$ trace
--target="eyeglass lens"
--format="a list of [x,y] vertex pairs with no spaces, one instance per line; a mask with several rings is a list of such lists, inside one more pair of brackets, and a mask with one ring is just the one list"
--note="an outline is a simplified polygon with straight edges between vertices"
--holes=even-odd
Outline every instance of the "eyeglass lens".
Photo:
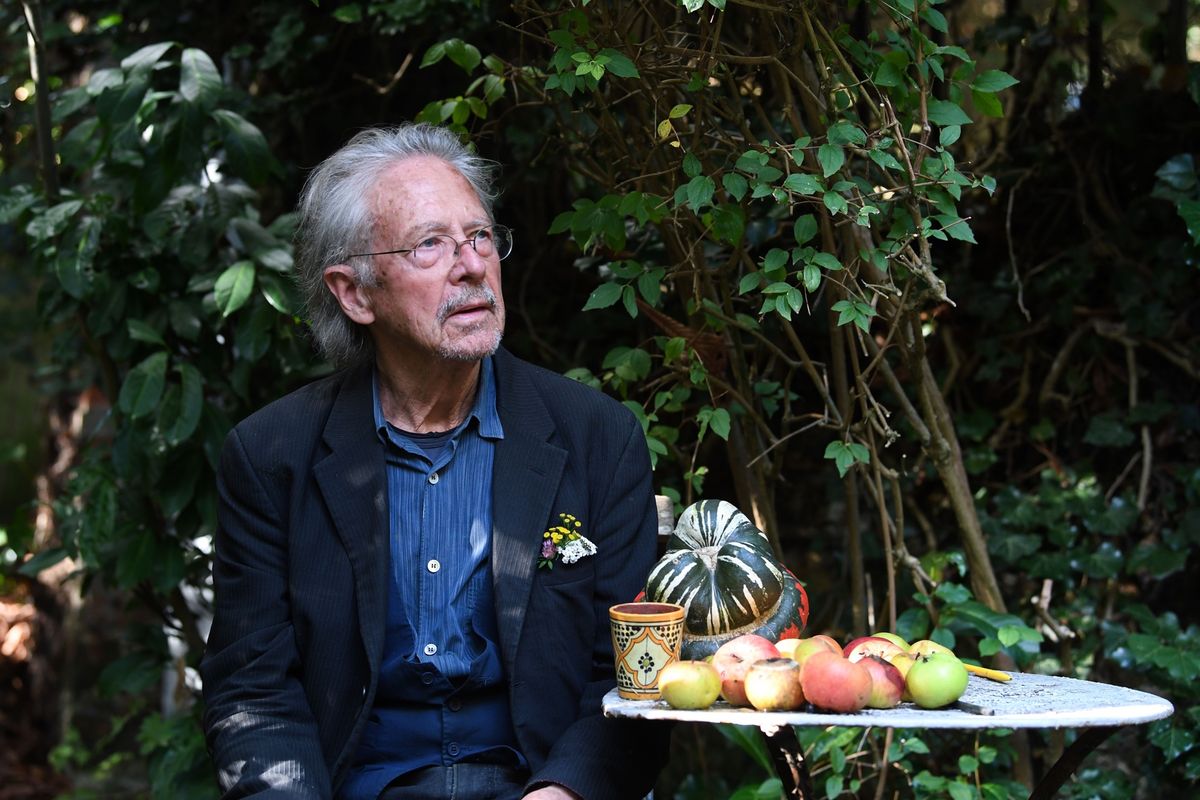
[[431,267],[442,261],[449,254],[457,255],[461,246],[470,245],[480,257],[488,258],[497,254],[502,261],[511,253],[513,243],[511,232],[506,226],[495,225],[480,230],[472,237],[461,242],[448,235],[442,234],[429,237],[412,250],[413,257],[421,267]]

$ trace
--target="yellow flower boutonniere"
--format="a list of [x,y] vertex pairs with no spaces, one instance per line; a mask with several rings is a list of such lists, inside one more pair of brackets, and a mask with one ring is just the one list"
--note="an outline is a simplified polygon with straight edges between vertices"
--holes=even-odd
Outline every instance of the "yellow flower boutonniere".
[[596,546],[582,534],[582,524],[573,514],[559,513],[560,524],[548,528],[543,535],[543,542],[538,562],[538,568],[553,569],[556,559],[566,564],[571,564],[596,553]]

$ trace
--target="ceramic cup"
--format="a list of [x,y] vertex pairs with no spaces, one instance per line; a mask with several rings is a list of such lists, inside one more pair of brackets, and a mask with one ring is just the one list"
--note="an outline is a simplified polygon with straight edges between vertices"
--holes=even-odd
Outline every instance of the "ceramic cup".
[[666,665],[679,659],[684,619],[684,608],[678,604],[647,602],[632,602],[612,606],[609,611],[614,652],[618,693],[621,698],[637,700],[654,700],[660,698],[658,683],[659,674]]

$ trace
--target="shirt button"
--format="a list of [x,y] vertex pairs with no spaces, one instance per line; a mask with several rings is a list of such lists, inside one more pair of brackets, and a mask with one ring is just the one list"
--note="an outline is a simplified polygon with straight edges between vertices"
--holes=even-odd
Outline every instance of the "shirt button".
[[447,703],[447,707],[452,711],[456,712],[462,709],[462,701],[458,698],[451,698]]
[[439,482],[439,476],[437,472],[432,472],[428,477],[428,483],[435,485]]
[[432,573],[436,573],[440,570],[441,566],[440,562],[436,559],[430,559],[427,563],[427,567],[428,571]]
[[425,672],[421,674],[421,682],[425,685],[431,685],[434,680],[434,675],[430,672]]
[[452,742],[448,745],[447,750],[448,754],[452,756],[456,756],[459,752],[459,747],[457,743]]
[[433,643],[429,643],[424,646],[423,650],[424,654],[428,656],[432,656],[436,654],[438,650],[437,645]]

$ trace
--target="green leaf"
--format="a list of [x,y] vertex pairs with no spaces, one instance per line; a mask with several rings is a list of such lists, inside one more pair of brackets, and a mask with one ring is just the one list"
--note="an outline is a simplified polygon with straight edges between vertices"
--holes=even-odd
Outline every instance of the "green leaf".
[[1125,447],[1135,442],[1135,436],[1115,414],[1103,414],[1092,418],[1083,439],[1085,443],[1101,447]]
[[130,335],[133,340],[157,345],[165,347],[165,342],[157,329],[142,320],[136,319],[129,319],[127,322],[127,329]]
[[834,254],[822,251],[813,254],[812,261],[816,265],[827,270],[834,271],[843,269],[843,266],[838,258]]
[[803,195],[814,195],[822,191],[823,187],[821,182],[816,176],[805,173],[792,173],[783,181],[782,187],[788,190]]
[[833,214],[845,214],[848,209],[848,200],[836,191],[826,191],[822,197],[823,203],[828,210]]
[[20,574],[34,579],[42,571],[64,560],[69,554],[67,550],[61,547],[54,547],[40,552],[23,563],[16,571]]
[[950,125],[965,125],[973,123],[971,119],[960,106],[953,102],[941,100],[931,100],[928,105],[928,118],[930,122],[943,126]]
[[772,248],[765,256],[762,263],[764,272],[773,272],[786,264],[789,257],[787,251],[777,248]]
[[1020,82],[1004,71],[992,69],[981,72],[971,83],[971,88],[978,91],[993,93],[1006,89]]
[[217,305],[223,316],[227,317],[243,306],[249,298],[254,285],[255,273],[254,262],[247,260],[243,260],[235,263],[226,269],[218,278],[214,286],[214,294]]
[[591,293],[582,310],[586,311],[590,310],[607,308],[615,304],[621,297],[622,285],[612,282],[603,284],[598,287]]
[[995,118],[1002,118],[1004,114],[1003,107],[999,99],[995,94],[972,89],[972,101],[975,109],[983,115]]
[[438,42],[428,48],[425,53],[418,68],[424,68],[435,64],[439,62],[445,57],[446,51],[446,42]]
[[163,394],[168,358],[166,351],[159,351],[146,358],[129,372],[119,390],[118,407],[132,419],[137,419],[146,415],[156,407]]
[[228,163],[237,174],[243,177],[251,184],[261,183],[269,173],[273,162],[265,137],[257,127],[235,112],[225,109],[215,109],[211,115],[216,119],[222,132],[222,140]]
[[198,426],[203,408],[203,392],[204,380],[200,372],[192,365],[184,363],[178,366],[181,382],[177,392],[177,400],[169,410],[165,403],[158,423],[169,446],[176,446],[185,441],[194,433]]
[[796,219],[793,228],[793,234],[797,244],[802,245],[811,240],[818,233],[818,224],[814,216],[810,214],[806,214]]
[[953,239],[964,241],[974,244],[977,243],[972,230],[968,222],[962,218],[945,215],[939,215],[936,218],[942,229]]
[[152,66],[162,59],[168,50],[175,46],[173,42],[163,42],[145,46],[123,59],[120,64],[122,69],[128,71]]
[[732,172],[726,172],[722,178],[722,184],[726,191],[736,200],[741,201],[744,197],[748,189],[748,183],[744,176],[738,173]]
[[1177,203],[1177,209],[1178,213],[1185,223],[1187,228],[1188,233],[1194,244],[1200,244],[1200,200],[1185,200]]
[[700,161],[694,154],[689,152],[684,158],[682,162],[681,167],[684,173],[689,179],[698,176],[702,170],[702,166]]
[[698,212],[703,208],[710,205],[715,189],[715,183],[711,177],[701,175],[692,179],[686,186],[687,206],[694,212]]
[[187,48],[182,52],[181,61],[180,94],[188,101],[205,108],[210,107],[218,97],[223,87],[222,79],[214,63],[207,53],[197,48]]
[[827,143],[820,146],[818,150],[818,161],[823,172],[823,176],[827,178],[837,172],[845,164],[845,154],[842,147],[835,144]]
[[362,20],[362,7],[357,3],[351,3],[340,7],[334,11],[333,17],[341,22],[349,24],[357,23]]
[[902,86],[905,82],[904,67],[889,60],[884,60],[877,68],[873,78],[875,84],[882,87],[892,88]]
[[856,125],[846,120],[842,120],[830,126],[827,132],[828,141],[830,144],[843,145],[847,144],[864,145],[867,140],[866,134]]
[[608,72],[621,78],[634,78],[639,77],[639,73],[635,65],[629,58],[619,51],[609,48],[605,48],[598,53],[598,57],[602,56],[608,58],[608,62],[606,68]]
[[678,104],[672,107],[668,115],[668,119],[677,119],[683,117],[691,111],[693,107],[691,104]]
[[802,270],[802,281],[807,291],[811,293],[816,291],[820,287],[821,275],[819,268],[811,264],[806,264]]
[[482,57],[478,48],[458,38],[448,39],[444,44],[446,56],[454,63],[461,68],[468,74],[472,73],[481,62]]

